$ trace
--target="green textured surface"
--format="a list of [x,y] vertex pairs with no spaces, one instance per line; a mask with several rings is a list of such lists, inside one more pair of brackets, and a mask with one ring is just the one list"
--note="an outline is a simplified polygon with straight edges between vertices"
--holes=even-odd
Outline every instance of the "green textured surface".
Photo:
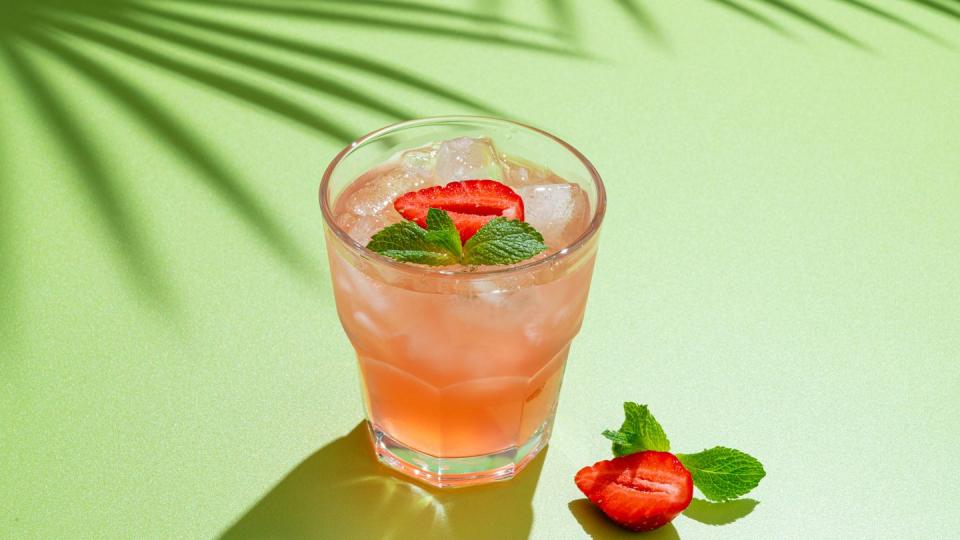
[[[4,2],[0,10],[0,538],[177,538],[248,537],[401,538],[533,538],[626,537],[587,506],[571,480],[577,468],[610,455],[600,430],[618,425],[624,399],[650,404],[678,452],[724,444],[761,458],[768,474],[751,498],[719,509],[699,502],[653,538],[944,538],[960,535],[960,490],[954,462],[960,432],[960,91],[960,6],[953,0],[863,2],[905,17],[886,20],[849,2],[816,0],[801,5],[865,48],[763,0],[738,2],[778,22],[783,34],[715,0],[636,2],[445,2],[446,12],[362,2],[250,0],[257,5],[305,7],[278,14],[195,1],[144,3],[222,26],[190,27],[120,4],[82,15],[63,2]],[[565,137],[591,158],[607,182],[610,204],[585,325],[571,353],[553,440],[544,456],[514,483],[470,491],[431,493],[383,474],[364,447],[357,370],[336,316],[325,261],[316,189],[322,169],[342,144],[336,137],[365,132],[404,116],[478,112],[476,108],[351,65],[334,63],[311,43],[393,66]],[[497,13],[539,27],[568,27],[578,36],[569,40],[462,14]],[[591,59],[550,52],[578,42]],[[261,39],[226,36],[227,26],[264,33]],[[905,20],[951,44],[947,47],[898,23]],[[39,6],[13,17],[20,4]]]

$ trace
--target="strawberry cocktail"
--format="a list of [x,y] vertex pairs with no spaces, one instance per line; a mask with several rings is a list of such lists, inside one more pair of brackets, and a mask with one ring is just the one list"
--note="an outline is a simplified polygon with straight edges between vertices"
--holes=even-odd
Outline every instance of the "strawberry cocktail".
[[320,192],[331,272],[339,318],[356,352],[362,378],[364,403],[377,455],[385,464],[437,486],[468,485],[513,477],[548,441],[569,348],[582,323],[605,203],[602,182],[593,167],[578,151],[547,133],[514,122],[476,117],[447,117],[404,122],[367,135],[341,152],[326,170]]

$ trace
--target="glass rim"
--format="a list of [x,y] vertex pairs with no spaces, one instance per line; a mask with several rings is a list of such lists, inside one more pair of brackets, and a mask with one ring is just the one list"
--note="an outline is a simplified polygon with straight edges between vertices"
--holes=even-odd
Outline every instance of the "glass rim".
[[[602,179],[593,164],[577,149],[562,139],[544,130],[520,122],[495,117],[476,115],[448,115],[419,118],[394,123],[370,132],[351,142],[336,155],[325,170],[319,188],[319,198],[324,221],[337,238],[358,256],[372,263],[382,264],[404,272],[441,277],[472,278],[507,275],[547,266],[567,258],[576,253],[596,235],[603,220],[606,208],[606,193]],[[596,210],[586,230],[573,242],[546,257],[503,267],[494,267],[481,270],[443,270],[444,267],[431,267],[406,263],[387,257],[368,249],[350,236],[335,220],[330,200],[326,196],[333,174],[339,164],[356,149],[372,140],[400,129],[422,125],[455,121],[468,122],[488,122],[515,126],[531,131],[554,141],[574,155],[587,170],[596,189]]]

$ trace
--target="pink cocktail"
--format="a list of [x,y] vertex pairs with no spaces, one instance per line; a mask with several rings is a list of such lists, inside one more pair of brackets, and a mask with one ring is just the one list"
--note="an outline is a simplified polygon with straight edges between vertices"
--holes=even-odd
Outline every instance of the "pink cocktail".
[[[513,477],[548,441],[569,346],[583,319],[605,203],[602,181],[585,157],[562,141],[542,131],[508,121],[474,117],[447,117],[404,122],[365,136],[341,152],[326,170],[320,192],[331,272],[339,318],[356,351],[362,377],[364,401],[377,455],[384,463],[436,486],[466,485]],[[527,221],[543,234],[548,251],[511,266],[426,266],[393,260],[364,248],[373,233],[403,220],[392,204],[402,194],[455,180],[494,179],[511,187],[523,199]]]

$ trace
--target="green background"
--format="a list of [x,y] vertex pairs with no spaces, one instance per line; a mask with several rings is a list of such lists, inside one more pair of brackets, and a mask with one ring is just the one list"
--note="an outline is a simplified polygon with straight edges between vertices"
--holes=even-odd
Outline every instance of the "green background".
[[[75,3],[47,1],[0,4],[0,538],[190,538],[231,537],[408,538],[628,538],[589,507],[571,481],[576,470],[610,455],[600,431],[620,424],[622,400],[648,402],[679,452],[726,444],[761,458],[768,475],[747,500],[718,507],[699,502],[651,538],[943,538],[960,535],[960,485],[954,458],[960,438],[960,142],[960,5],[954,0],[729,0],[408,2],[288,0]],[[588,155],[606,180],[610,200],[586,321],[571,353],[552,442],[544,455],[513,483],[463,491],[438,492],[405,483],[375,465],[358,426],[362,413],[355,362],[336,317],[326,264],[316,192],[322,170],[347,139],[404,117],[485,112],[516,118],[555,132]]]

